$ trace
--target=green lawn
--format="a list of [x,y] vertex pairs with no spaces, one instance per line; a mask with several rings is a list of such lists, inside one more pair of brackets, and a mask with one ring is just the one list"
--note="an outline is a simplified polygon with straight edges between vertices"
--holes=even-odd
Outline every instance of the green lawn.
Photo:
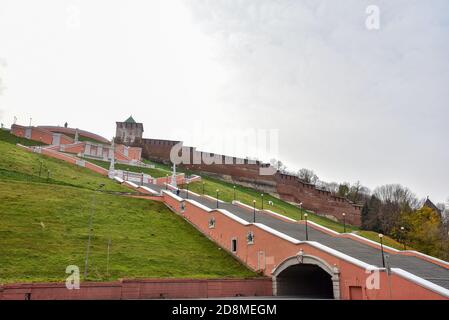
[[[78,140],[81,141],[91,142],[99,144],[104,144],[104,142],[103,141],[99,141],[95,139],[83,136],[80,133],[78,136]],[[75,139],[75,134],[63,133],[65,135],[73,139]]]
[[[379,243],[380,242],[379,238],[379,234],[373,231],[361,230],[357,232],[357,234],[368,239]],[[383,240],[383,244],[387,246],[389,246],[399,250],[403,250],[404,248],[403,244],[387,236],[384,236]],[[413,250],[411,247],[407,246],[407,250]]]
[[[122,170],[130,171],[131,172],[142,173],[142,172],[151,176],[155,178],[161,177],[165,177],[167,174],[171,175],[171,172],[161,168],[147,168],[129,165],[123,164],[115,163],[115,169]],[[109,169],[110,165],[110,161],[105,161],[94,159],[86,158],[86,161],[96,164],[104,168]]]
[[[63,161],[38,154],[25,151],[11,143],[0,139],[0,180],[16,180],[34,182],[49,183],[63,185],[67,185],[94,190],[98,188],[99,184],[104,184],[104,191],[125,192],[131,192],[132,190],[88,169],[73,165]],[[48,169],[50,172],[50,177],[48,180]]]
[[[88,234],[88,223],[94,196],[96,197],[93,213],[93,233],[89,264],[89,273],[88,280],[103,281],[124,278],[149,278],[162,277],[191,278],[207,278],[252,277],[256,275],[210,241],[179,216],[171,212],[161,203],[98,192],[86,189],[67,186],[17,181],[0,181],[0,283],[51,281],[63,281],[68,276],[64,271],[69,264],[79,266],[82,277],[84,270],[84,263]],[[107,272],[107,244],[110,239],[112,244],[110,251],[109,276]]]
[[0,141],[6,142],[14,145],[18,143],[28,146],[35,146],[44,145],[43,143],[31,140],[25,138],[17,137],[11,134],[8,130],[0,129]]

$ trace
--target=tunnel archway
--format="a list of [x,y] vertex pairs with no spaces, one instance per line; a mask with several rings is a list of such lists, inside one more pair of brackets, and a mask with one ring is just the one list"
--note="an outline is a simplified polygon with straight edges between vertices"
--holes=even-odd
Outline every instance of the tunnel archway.
[[323,260],[317,257],[303,254],[298,254],[297,256],[291,257],[282,262],[273,272],[274,295],[281,296],[292,296],[316,299],[340,299],[339,280],[339,272],[337,268],[332,268]]

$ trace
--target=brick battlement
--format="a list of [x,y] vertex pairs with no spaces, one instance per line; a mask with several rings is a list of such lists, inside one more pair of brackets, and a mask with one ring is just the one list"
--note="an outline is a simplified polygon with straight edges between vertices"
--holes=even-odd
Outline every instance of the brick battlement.
[[343,213],[346,214],[346,222],[357,226],[361,226],[361,206],[353,203],[347,199],[336,196],[325,190],[317,189],[315,185],[306,183],[295,176],[277,172],[273,175],[260,175],[261,169],[271,166],[258,161],[199,151],[194,147],[183,146],[181,141],[153,139],[142,139],[141,144],[133,144],[142,148],[142,156],[150,160],[170,164],[170,154],[173,147],[179,147],[178,155],[184,159],[187,159],[190,164],[181,165],[187,169],[212,175],[225,180],[259,189],[272,194],[286,201],[303,204],[303,208],[338,221],[343,222]]

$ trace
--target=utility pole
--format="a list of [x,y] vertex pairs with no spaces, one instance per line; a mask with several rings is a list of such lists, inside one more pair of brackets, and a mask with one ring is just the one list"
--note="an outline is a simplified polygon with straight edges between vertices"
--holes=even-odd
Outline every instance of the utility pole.
[[110,251],[111,243],[111,239],[108,240],[107,255],[107,269],[106,273],[109,278],[109,263]]
[[44,161],[40,160],[40,166],[39,173],[39,177],[41,177],[42,168],[43,164],[43,162]]
[[100,184],[98,189],[94,191],[94,194],[93,194],[91,207],[89,221],[89,229],[88,242],[86,251],[85,264],[84,275],[84,279],[86,279],[88,274],[88,262],[90,247],[91,240],[92,234],[92,222],[95,204],[96,196],[96,191],[99,191],[104,185],[105,184]]

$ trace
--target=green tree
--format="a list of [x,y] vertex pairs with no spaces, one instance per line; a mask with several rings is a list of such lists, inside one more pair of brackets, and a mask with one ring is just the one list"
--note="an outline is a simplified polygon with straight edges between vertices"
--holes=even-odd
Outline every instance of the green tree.
[[380,222],[380,211],[382,204],[380,200],[373,194],[368,201],[366,201],[362,209],[361,215],[362,221],[362,228],[366,230],[371,230],[379,232],[384,232],[384,231]]
[[338,196],[346,198],[347,197],[349,193],[350,187],[349,183],[343,183],[339,185],[337,194]]

